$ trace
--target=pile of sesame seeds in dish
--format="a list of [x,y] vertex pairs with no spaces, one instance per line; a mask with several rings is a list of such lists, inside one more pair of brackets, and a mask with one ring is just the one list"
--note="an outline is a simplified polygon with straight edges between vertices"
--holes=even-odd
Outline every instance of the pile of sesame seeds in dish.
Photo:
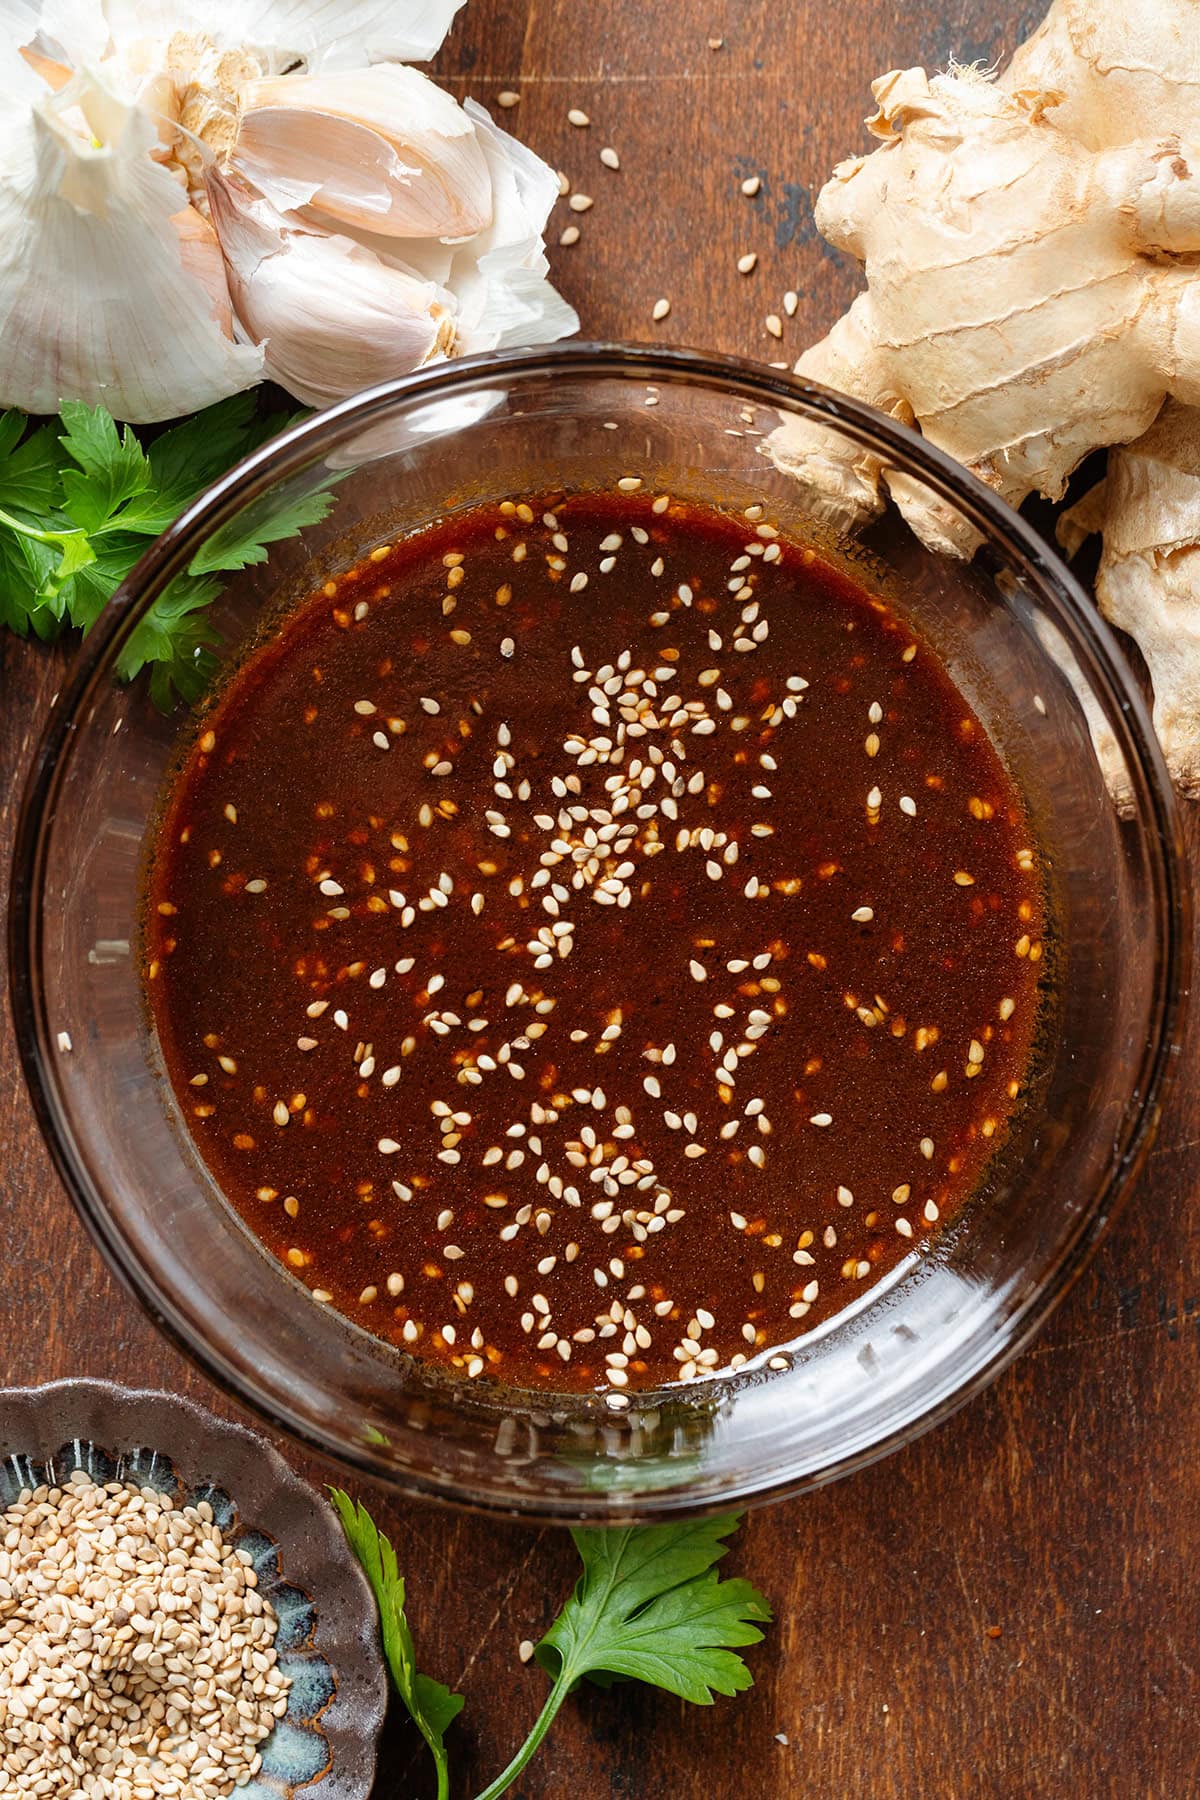
[[63,1487],[24,1492],[2,1516],[0,1558],[0,1791],[38,1800],[218,1800],[253,1778],[261,1766],[259,1747],[286,1709],[288,1682],[276,1665],[274,1613],[256,1591],[256,1576],[245,1554],[224,1541],[207,1504],[178,1508],[167,1495],[114,1482],[102,1487],[78,1470]]
[[1025,1086],[1039,1010],[1045,913],[1040,867],[1022,800],[981,725],[937,658],[892,608],[778,533],[759,508],[731,516],[645,492],[632,474],[611,493],[502,502],[377,550],[302,606],[236,676],[206,719],[161,813],[147,905],[146,972],[158,1042],[189,1129],[222,1188],[262,1240],[317,1298],[405,1350],[513,1385],[597,1391],[619,1409],[633,1390],[762,1362],[785,1366],[787,1345],[912,1255],[982,1182]]

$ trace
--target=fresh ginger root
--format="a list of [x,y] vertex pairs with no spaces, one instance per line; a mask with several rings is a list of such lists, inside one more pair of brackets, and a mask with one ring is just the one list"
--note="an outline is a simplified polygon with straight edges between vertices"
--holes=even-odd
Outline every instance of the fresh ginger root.
[[[1078,462],[1097,448],[1128,443],[1148,432],[1168,396],[1183,404],[1174,417],[1199,424],[1200,355],[1200,0],[1055,0],[1046,19],[998,79],[970,69],[927,78],[921,69],[894,71],[874,83],[876,151],[840,164],[819,197],[815,219],[824,236],[862,261],[868,285],[845,316],[796,365],[797,372],[864,399],[921,431],[1017,506],[1034,491],[1059,500]],[[770,454],[848,520],[882,509],[885,485],[918,534],[935,547],[969,553],[974,542],[958,515],[842,438],[802,421],[787,421],[769,440]],[[1175,684],[1158,712],[1169,733],[1176,768],[1200,764],[1200,681],[1181,702],[1177,667],[1158,658],[1158,680]],[[1143,549],[1173,543],[1167,519],[1157,541],[1154,494],[1147,494],[1137,530]],[[1139,593],[1120,621],[1141,642]]]
[[1154,722],[1174,780],[1191,799],[1200,796],[1200,413],[1171,401],[1147,433],[1133,444],[1110,451],[1106,479],[1059,519],[1058,536],[1070,555],[1091,532],[1103,533],[1103,549],[1096,584],[1097,599],[1109,621],[1136,639],[1147,666],[1155,693]]

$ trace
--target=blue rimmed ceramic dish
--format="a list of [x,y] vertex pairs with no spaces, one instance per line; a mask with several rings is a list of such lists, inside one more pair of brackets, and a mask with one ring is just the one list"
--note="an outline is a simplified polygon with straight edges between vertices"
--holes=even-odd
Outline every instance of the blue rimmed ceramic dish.
[[291,1680],[287,1710],[261,1748],[262,1772],[235,1792],[240,1800],[364,1800],[374,1781],[377,1739],[386,1706],[386,1677],[379,1647],[374,1599],[331,1511],[268,1444],[249,1431],[208,1414],[188,1400],[164,1392],[128,1390],[101,1380],[66,1380],[31,1388],[0,1391],[0,1511],[9,1506],[23,1489],[64,1483],[77,1468],[101,1482],[120,1480],[154,1488],[185,1504],[207,1501],[224,1536],[250,1555],[263,1594],[280,1620],[276,1642],[281,1669]]

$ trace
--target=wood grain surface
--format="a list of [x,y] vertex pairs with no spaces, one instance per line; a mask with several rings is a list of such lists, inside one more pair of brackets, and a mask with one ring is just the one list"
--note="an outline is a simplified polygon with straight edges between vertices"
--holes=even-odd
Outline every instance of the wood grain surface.
[[[701,1711],[638,1688],[573,1699],[517,1791],[526,1800],[611,1795],[666,1800],[801,1796],[809,1800],[1186,1800],[1200,1792],[1200,1208],[1199,1017],[1147,1174],[1107,1243],[1033,1349],[988,1393],[905,1453],[825,1492],[751,1517],[730,1560],[766,1590],[778,1612],[767,1642],[749,1655],[757,1683],[751,1694]],[[552,252],[560,284],[581,311],[587,333],[687,343],[763,357],[793,355],[828,324],[855,290],[855,272],[815,236],[810,200],[835,161],[863,145],[870,79],[895,64],[1003,55],[1042,12],[1033,0],[469,0],[435,71],[456,93],[474,94],[596,201],[578,220],[560,204],[551,233],[579,222],[580,242]],[[454,1730],[456,1796],[473,1794],[505,1761],[541,1705],[546,1678],[516,1658],[519,1639],[539,1636],[573,1580],[574,1554],[566,1537],[391,1504],[375,1496],[407,1572],[414,1625],[429,1670],[467,1693],[468,1710]],[[233,1411],[161,1341],[101,1265],[51,1173],[21,1081],[6,1015],[0,1015],[0,1279],[5,1303],[0,1373],[9,1384],[87,1373],[176,1388]],[[19,783],[64,656],[0,638],[0,856],[7,867]],[[420,1800],[430,1789],[413,1731],[395,1719],[384,1744],[378,1800]],[[763,325],[789,288],[801,298],[778,346]],[[566,123],[572,104],[591,114],[586,131]],[[737,275],[738,254],[757,251],[753,275]],[[618,149],[619,173],[600,165],[603,144]],[[672,302],[665,322],[650,321],[656,298]],[[739,190],[749,173],[762,178],[753,200]],[[495,99],[511,88],[521,103],[501,112]]]

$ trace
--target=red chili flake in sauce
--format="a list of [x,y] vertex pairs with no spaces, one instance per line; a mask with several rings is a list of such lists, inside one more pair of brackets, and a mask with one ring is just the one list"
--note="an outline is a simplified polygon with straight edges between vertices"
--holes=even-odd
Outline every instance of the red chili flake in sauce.
[[1045,911],[1039,859],[1021,798],[983,728],[937,658],[894,611],[761,521],[625,493],[485,507],[378,550],[301,606],[229,682],[182,765],[165,805],[150,876],[144,963],[158,1043],[191,1135],[224,1192],[271,1252],[321,1300],[412,1353],[512,1385],[620,1393],[765,1361],[911,1257],[981,1184],[1026,1083],[1038,1013]]

